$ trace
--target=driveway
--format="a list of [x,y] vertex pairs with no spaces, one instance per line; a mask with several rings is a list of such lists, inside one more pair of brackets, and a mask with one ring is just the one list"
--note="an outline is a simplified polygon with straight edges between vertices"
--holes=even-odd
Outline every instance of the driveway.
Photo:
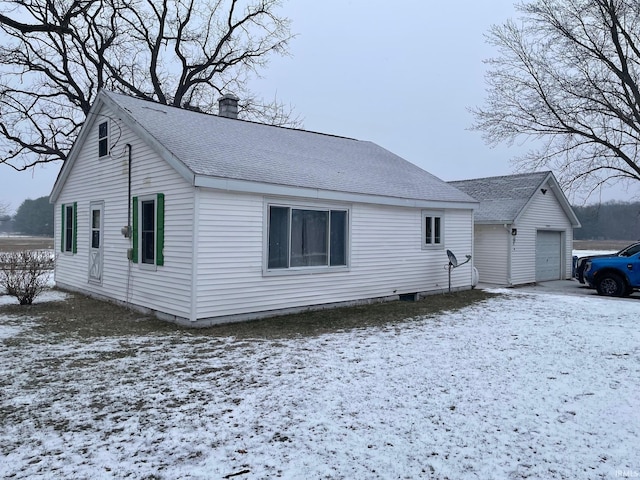
[[[575,280],[555,280],[553,281],[539,282],[533,285],[533,284],[511,287],[520,291],[529,291],[539,293],[547,293],[573,295],[582,295],[598,297],[597,291],[582,284]],[[640,300],[640,292],[636,292],[628,299]],[[479,285],[478,288],[488,289],[495,288],[495,286],[483,285]],[[604,299],[608,297],[600,297]]]

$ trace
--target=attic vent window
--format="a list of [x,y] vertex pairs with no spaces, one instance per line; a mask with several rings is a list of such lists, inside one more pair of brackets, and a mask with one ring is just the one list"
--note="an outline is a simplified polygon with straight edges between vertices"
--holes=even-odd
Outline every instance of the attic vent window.
[[100,158],[108,155],[108,122],[105,121],[99,124],[98,131],[98,138],[99,156]]

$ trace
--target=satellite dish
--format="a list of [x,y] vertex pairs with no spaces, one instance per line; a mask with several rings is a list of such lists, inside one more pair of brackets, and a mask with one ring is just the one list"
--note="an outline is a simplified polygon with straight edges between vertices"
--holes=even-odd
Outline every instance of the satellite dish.
[[458,262],[456,257],[448,248],[446,252],[449,259],[449,261],[450,265],[454,267],[454,268],[458,266]]
[[471,255],[466,255],[466,259],[463,263],[458,263],[456,256],[451,251],[447,249],[446,251],[449,261],[448,265],[449,277],[449,292],[451,292],[451,271],[456,268],[465,264],[471,261]]

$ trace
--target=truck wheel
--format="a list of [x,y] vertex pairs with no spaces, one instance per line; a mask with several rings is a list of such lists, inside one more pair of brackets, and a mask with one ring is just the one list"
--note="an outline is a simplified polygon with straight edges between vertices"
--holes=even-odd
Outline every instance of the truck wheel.
[[620,297],[623,296],[627,289],[625,282],[618,274],[612,273],[605,273],[598,279],[596,287],[599,295]]

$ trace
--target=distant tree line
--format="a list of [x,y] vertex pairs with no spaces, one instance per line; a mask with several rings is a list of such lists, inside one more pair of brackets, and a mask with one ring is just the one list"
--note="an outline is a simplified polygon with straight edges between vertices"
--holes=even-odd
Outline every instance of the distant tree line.
[[572,206],[582,226],[574,231],[574,239],[579,240],[640,240],[640,202],[631,203],[627,202],[608,202],[603,204],[582,206]]
[[34,200],[28,199],[22,203],[13,217],[5,214],[0,216],[0,232],[21,234],[35,236],[44,236],[53,237],[54,233],[54,206],[49,203],[49,197],[45,196]]

